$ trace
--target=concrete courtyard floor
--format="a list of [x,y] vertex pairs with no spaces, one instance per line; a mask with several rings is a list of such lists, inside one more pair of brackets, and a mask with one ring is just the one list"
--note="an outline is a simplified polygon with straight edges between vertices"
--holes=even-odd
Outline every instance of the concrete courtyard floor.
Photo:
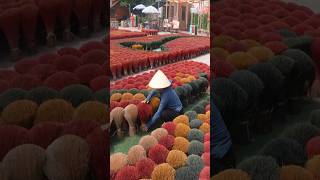
[[281,0],[285,2],[290,2],[305,6],[311,9],[315,12],[320,12],[320,1],[318,0]]
[[192,59],[193,61],[200,62],[207,64],[209,67],[210,65],[210,53],[203,55]]

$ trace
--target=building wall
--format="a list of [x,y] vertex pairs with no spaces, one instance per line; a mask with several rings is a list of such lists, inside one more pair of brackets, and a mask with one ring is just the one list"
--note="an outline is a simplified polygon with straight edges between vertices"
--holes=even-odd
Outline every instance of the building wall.
[[[180,30],[188,30],[189,25],[190,21],[190,9],[191,5],[187,3],[170,3],[170,8],[164,11],[169,11],[168,15],[169,13],[168,19],[174,20],[175,19],[179,19],[177,20],[181,23],[179,24]],[[166,8],[166,6],[163,6],[163,9],[166,9]],[[164,12],[164,17],[165,19],[166,15]],[[184,8],[185,10],[183,10]],[[184,13],[182,12],[184,11]]]
[[191,7],[189,3],[182,3],[184,4],[179,4],[179,13],[180,29],[183,30],[188,30],[189,25],[190,21],[190,9]]
[[125,20],[122,18],[127,17],[128,19],[129,15],[129,11],[127,7],[123,7],[118,4],[114,6],[113,6],[110,11],[110,18],[113,18],[119,21],[121,20]]

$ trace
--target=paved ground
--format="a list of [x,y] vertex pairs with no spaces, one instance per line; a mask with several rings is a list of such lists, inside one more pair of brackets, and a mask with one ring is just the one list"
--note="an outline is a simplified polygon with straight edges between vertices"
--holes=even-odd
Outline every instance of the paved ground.
[[192,59],[193,61],[200,62],[204,63],[210,66],[210,53],[203,55]]
[[282,0],[285,2],[290,2],[297,3],[297,4],[305,6],[310,8],[314,11],[319,13],[320,11],[320,0]]

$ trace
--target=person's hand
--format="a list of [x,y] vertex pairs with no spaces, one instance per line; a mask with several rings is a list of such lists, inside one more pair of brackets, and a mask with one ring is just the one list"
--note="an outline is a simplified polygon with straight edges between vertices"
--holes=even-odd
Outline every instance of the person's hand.
[[141,101],[143,103],[149,103],[146,98],[145,100]]
[[148,130],[148,126],[147,128],[146,124],[142,124],[141,127],[141,129],[143,132],[147,132]]

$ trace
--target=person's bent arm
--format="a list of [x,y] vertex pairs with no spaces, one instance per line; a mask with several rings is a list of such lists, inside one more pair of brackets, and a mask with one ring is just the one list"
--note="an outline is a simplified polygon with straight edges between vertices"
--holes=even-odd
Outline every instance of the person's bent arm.
[[157,90],[152,90],[148,95],[145,101],[148,103],[151,99],[151,98],[157,94]]
[[163,99],[161,99],[159,107],[157,111],[152,118],[147,124],[147,128],[149,129],[159,118],[162,112],[166,106],[167,104],[167,99],[165,98]]

